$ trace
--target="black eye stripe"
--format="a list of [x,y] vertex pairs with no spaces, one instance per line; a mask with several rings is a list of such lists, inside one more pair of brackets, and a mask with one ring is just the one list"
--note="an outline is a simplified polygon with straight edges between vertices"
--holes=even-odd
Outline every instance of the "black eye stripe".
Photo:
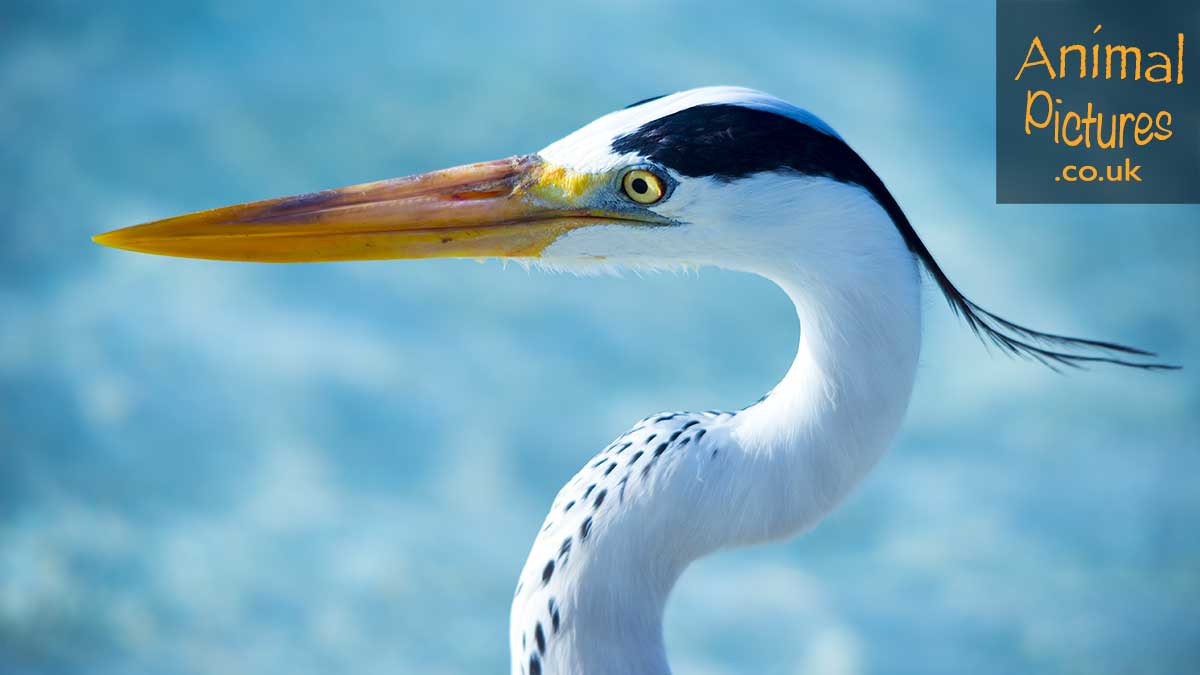
[[[763,172],[790,171],[805,175],[826,177],[836,181],[863,187],[878,201],[895,223],[909,248],[933,271],[936,265],[883,182],[858,154],[841,139],[803,122],[777,113],[731,104],[701,104],[649,121],[634,131],[618,137],[610,145],[616,155],[635,154],[688,178],[710,177],[720,182],[730,182]],[[953,298],[947,283],[938,278],[939,285]]]
[[756,173],[789,169],[803,174],[825,176],[843,182],[859,184],[872,189],[873,172],[841,139],[795,119],[772,112],[730,104],[705,104],[691,107],[647,122],[637,129],[614,140],[610,145],[615,154],[636,154],[688,177],[710,176],[722,181],[736,180]]

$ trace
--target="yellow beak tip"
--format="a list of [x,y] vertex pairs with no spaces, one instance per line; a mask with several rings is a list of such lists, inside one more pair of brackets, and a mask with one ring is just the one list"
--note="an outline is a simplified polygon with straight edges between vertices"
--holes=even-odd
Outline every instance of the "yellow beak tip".
[[150,252],[148,251],[142,251],[136,244],[136,239],[130,237],[129,233],[122,230],[114,230],[92,236],[91,239],[94,243],[113,249],[141,252]]
[[104,246],[114,248],[122,248],[119,244],[119,238],[117,235],[117,230],[93,235],[90,239],[95,243]]

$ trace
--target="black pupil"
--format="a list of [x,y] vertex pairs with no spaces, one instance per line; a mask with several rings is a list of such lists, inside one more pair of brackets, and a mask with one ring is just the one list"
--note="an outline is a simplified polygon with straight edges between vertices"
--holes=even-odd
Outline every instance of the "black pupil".
[[634,179],[631,183],[631,189],[638,194],[645,194],[648,190],[648,185],[645,179],[639,177]]

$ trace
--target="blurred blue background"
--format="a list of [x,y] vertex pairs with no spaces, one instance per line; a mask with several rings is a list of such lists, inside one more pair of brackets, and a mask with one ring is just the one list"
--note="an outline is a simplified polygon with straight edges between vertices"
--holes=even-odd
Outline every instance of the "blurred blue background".
[[988,3],[837,2],[819,3],[570,2],[551,6],[435,3],[61,2],[5,2],[0,17],[0,477],[0,671],[7,673],[506,673],[508,601],[523,559],[554,493],[588,457],[642,416],[664,409],[741,408],[773,385],[791,362],[799,328],[784,295],[764,280],[709,269],[688,277],[570,278],[466,261],[263,266],[166,259],[102,249],[87,239],[100,231],[193,210],[533,151],[600,114],[645,97],[703,84],[741,84],[768,90],[821,114],[873,164],[959,287],[991,310],[1036,327],[1147,346],[1192,370],[1156,374],[1105,368],[1063,375],[987,353],[929,291],[923,363],[908,420],[892,451],[844,506],[809,537],[705,558],[685,574],[666,612],[668,650],[677,673],[1183,673],[1200,664],[1200,422],[1200,266],[1197,207],[994,205],[994,8]]

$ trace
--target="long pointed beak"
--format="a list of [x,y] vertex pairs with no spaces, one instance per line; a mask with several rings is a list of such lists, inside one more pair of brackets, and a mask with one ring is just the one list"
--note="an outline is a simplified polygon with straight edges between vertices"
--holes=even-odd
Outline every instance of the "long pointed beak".
[[544,248],[570,230],[599,223],[629,220],[629,215],[581,206],[596,187],[596,179],[564,177],[563,169],[548,167],[537,156],[529,155],[463,166],[413,176],[209,210],[138,225],[95,236],[93,240],[106,246],[145,253],[205,259],[268,262],[303,262],[442,257],[537,257]]

